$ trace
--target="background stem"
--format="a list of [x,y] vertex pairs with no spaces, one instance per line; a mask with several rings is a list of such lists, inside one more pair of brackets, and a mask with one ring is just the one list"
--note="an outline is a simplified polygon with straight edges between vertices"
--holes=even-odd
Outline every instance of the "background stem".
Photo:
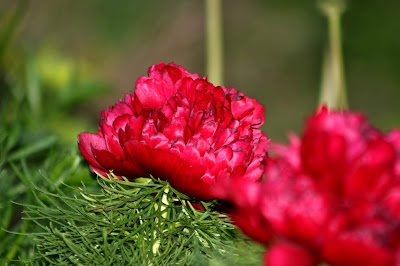
[[206,72],[209,81],[216,85],[223,85],[223,43],[222,20],[222,0],[205,0],[206,29],[206,38],[207,42],[206,53],[207,58],[206,67]]
[[328,19],[329,45],[327,52],[325,52],[323,66],[321,88],[320,99],[320,103],[325,104],[332,108],[347,108],[348,105],[347,98],[344,69],[341,42],[341,16],[344,10],[344,0],[319,0],[319,6]]

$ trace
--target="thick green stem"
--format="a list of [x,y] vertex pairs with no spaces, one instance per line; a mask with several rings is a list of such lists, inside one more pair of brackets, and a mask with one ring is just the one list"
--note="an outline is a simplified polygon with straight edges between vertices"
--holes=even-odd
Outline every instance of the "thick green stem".
[[346,108],[348,105],[347,100],[345,79],[341,41],[341,16],[344,10],[344,4],[342,0],[323,0],[319,1],[321,9],[328,19],[329,41],[329,46],[328,50],[325,54],[324,58],[322,78],[320,99],[320,103],[324,103],[333,108]]
[[208,78],[208,80],[216,85],[223,85],[223,40],[222,17],[222,0],[205,0],[206,29],[206,33],[207,45],[206,50],[207,59],[206,66],[206,71]]

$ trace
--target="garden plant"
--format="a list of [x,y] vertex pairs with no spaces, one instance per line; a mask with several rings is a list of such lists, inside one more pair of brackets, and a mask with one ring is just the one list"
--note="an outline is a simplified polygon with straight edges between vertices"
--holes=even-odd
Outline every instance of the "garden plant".
[[270,137],[266,114],[270,108],[241,88],[226,86],[224,80],[225,66],[223,28],[223,0],[204,0],[205,73],[196,73],[176,60],[141,65],[142,74],[132,78],[133,86],[117,100],[108,98],[95,117],[97,131],[90,127],[91,119],[83,114],[90,111],[90,105],[112,90],[112,86],[76,62],[71,63],[65,56],[55,51],[33,51],[17,45],[14,39],[32,1],[21,0],[0,14],[0,240],[0,265],[269,265],[273,266],[352,265],[400,265],[400,129],[380,130],[363,113],[351,109],[346,83],[342,46],[342,19],[347,3],[341,0],[318,0],[317,6],[327,23],[327,45],[322,57],[320,98],[312,106],[313,111],[300,121],[301,133],[288,133],[288,144]]

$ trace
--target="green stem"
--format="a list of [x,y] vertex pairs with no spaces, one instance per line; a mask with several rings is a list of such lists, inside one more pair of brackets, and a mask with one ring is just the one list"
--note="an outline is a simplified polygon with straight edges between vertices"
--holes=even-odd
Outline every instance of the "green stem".
[[346,108],[348,105],[346,91],[346,86],[343,61],[343,57],[341,43],[341,16],[344,10],[344,2],[341,0],[320,0],[320,6],[323,12],[326,16],[328,20],[329,40],[329,48],[327,53],[325,53],[324,60],[321,89],[320,103],[324,103],[333,108]]
[[207,58],[206,67],[206,71],[208,78],[208,80],[216,85],[223,85],[223,41],[222,18],[222,0],[205,0],[206,30],[207,48],[206,52]]
[[[169,204],[168,198],[169,190],[169,186],[167,186],[163,191],[161,200],[161,204],[160,208],[161,216],[162,217],[161,221],[157,218],[156,217],[156,222],[160,222],[165,223],[168,213],[166,212],[163,213],[163,212]],[[152,248],[153,254],[156,255],[159,249],[161,242],[161,240],[157,238],[157,232],[155,231],[154,230],[153,235],[154,239],[157,239],[155,243],[154,244]],[[165,206],[163,205],[164,203],[165,205]]]

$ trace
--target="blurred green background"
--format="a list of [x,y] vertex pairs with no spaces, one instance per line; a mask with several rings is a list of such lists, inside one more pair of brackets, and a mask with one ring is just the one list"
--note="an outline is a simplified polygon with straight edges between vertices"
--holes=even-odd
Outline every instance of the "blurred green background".
[[[71,133],[66,138],[72,141],[74,135],[83,130],[95,131],[101,110],[114,103],[126,93],[133,90],[135,80],[146,73],[148,67],[160,61],[179,63],[190,71],[205,75],[204,2],[200,0],[104,1],[89,0],[85,1],[69,0],[59,1],[44,0],[28,2],[26,12],[14,35],[14,39],[7,49],[8,67],[27,55],[36,67],[40,77],[40,86],[45,84],[48,90],[63,90],[64,106],[74,104],[64,116],[54,113],[51,128],[64,132],[70,129]],[[231,86],[255,98],[265,106],[266,123],[264,127],[268,136],[274,140],[285,140],[287,130],[299,131],[304,118],[314,109],[317,104],[323,51],[327,40],[326,20],[316,6],[316,1],[262,0],[254,1],[224,0],[225,87]],[[343,46],[345,67],[349,98],[351,108],[365,113],[376,126],[385,130],[400,124],[400,68],[399,1],[349,1],[343,20]],[[5,24],[5,18],[19,3],[14,0],[2,0],[0,4],[1,22]],[[67,94],[83,93],[84,83],[90,83],[91,88],[86,88],[87,100]],[[74,117],[69,123],[56,124],[65,116]],[[65,112],[59,108],[54,112]],[[81,100],[74,103],[74,97]]]

